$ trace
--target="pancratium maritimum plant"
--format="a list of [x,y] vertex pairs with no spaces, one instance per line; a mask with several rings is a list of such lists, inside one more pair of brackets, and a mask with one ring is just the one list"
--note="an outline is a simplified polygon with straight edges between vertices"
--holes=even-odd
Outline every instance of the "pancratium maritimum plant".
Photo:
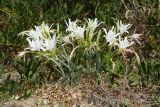
[[26,31],[20,33],[20,35],[27,35],[26,41],[27,40],[29,44],[29,47],[25,48],[25,50],[29,50],[28,49],[32,51],[44,51],[44,52],[48,50],[50,50],[50,51],[54,49],[56,44],[56,33],[55,35],[54,30],[51,30],[51,27],[50,27],[46,24],[44,22],[40,25],[42,26],[35,26],[35,29],[30,30]]
[[[118,21],[117,24],[117,26],[113,26],[107,33],[107,31],[104,27],[103,29],[105,33],[104,37],[106,38],[106,42],[109,43],[109,46],[113,47],[111,46],[118,47],[116,48],[122,52],[128,51],[133,52],[128,48],[130,47],[134,44],[134,40],[136,40],[139,44],[140,42],[138,40],[141,34],[132,34],[132,36],[128,36],[130,35],[128,29],[129,31],[129,29],[131,26],[131,24],[123,24],[122,21]],[[126,33],[125,35],[123,34]]]
[[[114,55],[118,55],[117,60],[120,52],[121,53],[123,54],[129,52],[134,53],[138,60],[138,54],[130,49],[136,41],[140,44],[139,38],[141,34],[131,34],[129,33],[129,29],[131,26],[131,24],[123,24],[122,21],[118,21],[116,25],[117,26],[112,26],[111,29],[105,28],[100,28],[100,24],[104,23],[97,20],[99,19],[96,18],[94,19],[85,19],[85,23],[78,23],[78,20],[73,21],[72,22],[70,18],[66,23],[67,27],[64,33],[58,30],[51,30],[51,27],[44,23],[43,22],[41,26],[35,26],[34,29],[26,31],[19,33],[27,36],[26,39],[29,45],[25,50],[28,54],[29,51],[36,53],[38,53],[37,56],[40,55],[50,61],[54,62],[56,65],[60,70],[62,75],[64,75],[64,72],[63,67],[64,67],[70,71],[68,72],[72,71],[73,65],[71,68],[69,64],[73,64],[74,66],[75,62],[71,62],[73,61],[77,61],[76,64],[81,64],[75,66],[83,66],[88,67],[88,65],[84,63],[85,61],[83,60],[87,60],[86,63],[90,63],[90,66],[95,66],[96,64],[96,70],[101,70],[100,66],[104,65],[100,63],[105,62],[103,57],[105,56],[104,53],[107,53],[108,56],[105,58],[109,58],[110,62],[108,62],[115,66],[116,65],[113,59]],[[19,54],[19,58],[20,57],[26,53],[24,52],[23,52]],[[114,67],[110,67],[110,69],[114,69]],[[109,49],[109,52],[105,51]],[[104,39],[105,37],[105,41],[104,43]],[[58,70],[57,67],[56,70]]]
[[129,52],[130,50],[126,48],[130,47],[134,42],[133,41],[131,42],[128,41],[127,37],[123,38],[125,39],[119,38],[119,42],[118,40],[119,43],[117,44],[119,48],[119,49],[123,51],[123,50],[126,51],[128,50]]
[[[95,53],[95,49],[96,50],[100,49],[99,45],[99,41],[101,34],[101,29],[99,30],[98,28],[96,31],[96,28],[103,22],[99,22],[96,17],[95,19],[85,19],[85,23],[82,23],[80,20],[78,24],[78,20],[73,21],[72,22],[70,18],[67,23],[67,21],[66,20],[67,29],[66,27],[66,32],[65,32],[67,35],[63,37],[63,41],[66,42],[62,45],[71,44],[72,44],[73,48],[70,51],[69,56],[70,61],[74,55],[76,55],[75,51],[77,50],[81,50],[82,52],[81,56],[82,55],[83,55],[87,53],[87,54],[91,52]],[[93,38],[94,36],[94,40]]]
[[[101,33],[101,30],[96,30],[98,26],[99,27],[103,22],[98,21],[98,19],[96,18],[94,19],[85,19],[87,23],[85,24],[87,24],[86,27],[87,25],[86,30],[86,38],[90,45],[93,44],[99,45],[97,44],[99,44],[99,40],[100,34],[96,34],[98,33]],[[93,42],[93,37],[96,36],[97,37],[96,40],[97,38],[96,43],[94,40]]]
[[[62,37],[64,41],[64,42],[68,43],[72,43],[71,44],[75,42],[75,40],[79,42],[77,43],[81,43],[77,45],[87,46],[90,50],[91,48],[92,47],[97,46],[99,49],[99,38],[100,40],[103,36],[101,36],[101,30],[100,28],[97,32],[96,29],[99,25],[103,23],[98,21],[96,17],[95,19],[85,19],[86,21],[86,23],[81,26],[77,24],[78,20],[73,21],[72,22],[70,18],[67,23],[66,21],[67,28],[66,31],[67,32],[66,36]],[[35,26],[35,29],[30,30],[22,32],[22,33],[19,34],[27,35],[27,40],[29,45],[30,46],[26,48],[26,50],[35,51],[42,51],[44,52],[48,50],[49,51],[51,51],[55,49],[57,40],[56,34],[54,30],[51,30],[51,27],[44,23],[42,23],[41,26]],[[132,34],[132,36],[128,36],[126,35],[130,35],[128,30],[131,26],[131,24],[123,24],[122,21],[118,21],[116,25],[118,26],[114,26],[109,30],[107,31],[104,27],[103,30],[105,34],[104,36],[105,38],[107,43],[109,43],[109,46],[112,47],[117,50],[117,49],[121,51],[122,52],[128,51],[132,52],[129,48],[134,44],[134,40],[136,40],[140,45],[140,43],[138,40],[141,34]],[[93,37],[95,38],[97,39],[93,39]],[[78,41],[83,41],[81,42]],[[124,34],[125,32],[125,36]]]
[[115,28],[113,26],[112,29],[110,29],[107,33],[106,29],[103,29],[105,33],[104,38],[105,36],[106,40],[109,44],[110,45],[115,45],[117,42],[117,36],[120,34],[115,32]]
[[47,59],[46,63],[49,63],[51,61],[55,63],[60,69],[61,70],[57,70],[63,75],[65,75],[63,69],[62,71],[60,64],[56,61],[59,60],[56,54],[56,46],[58,38],[59,37],[55,36],[59,34],[54,30],[51,29],[51,25],[49,28],[48,24],[45,24],[44,22],[40,25],[42,26],[35,26],[35,29],[30,30],[26,31],[20,33],[19,35],[25,35],[27,36],[26,39],[28,41],[29,47],[25,48],[25,51],[24,52],[20,52],[18,56],[18,58],[21,57],[23,57],[21,56],[26,54],[24,53],[29,53],[29,51],[32,52],[36,53],[36,57],[42,58],[43,59]]
[[89,47],[89,48],[93,46],[93,44],[95,45],[98,40],[97,41],[93,41],[93,36],[95,36],[96,35],[97,37],[98,39],[99,33],[98,36],[95,34],[97,34],[98,30],[97,32],[95,31],[97,27],[101,24],[103,23],[101,21],[100,23],[97,19],[98,18],[93,19],[85,19],[86,23],[80,25],[84,25],[82,26],[81,26],[77,24],[78,20],[73,21],[72,22],[70,18],[68,21],[69,22],[66,22],[67,27],[66,32],[70,33],[67,36],[63,37],[64,42],[68,43],[72,43],[76,41],[75,39],[79,39],[78,42],[81,41],[79,45],[81,45]]

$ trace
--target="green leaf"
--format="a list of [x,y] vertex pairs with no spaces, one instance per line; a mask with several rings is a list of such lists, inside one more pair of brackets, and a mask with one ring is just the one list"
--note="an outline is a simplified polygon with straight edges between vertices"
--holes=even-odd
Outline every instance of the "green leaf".
[[73,11],[74,16],[75,14],[79,14],[82,10],[84,6],[78,3],[77,2],[74,10]]

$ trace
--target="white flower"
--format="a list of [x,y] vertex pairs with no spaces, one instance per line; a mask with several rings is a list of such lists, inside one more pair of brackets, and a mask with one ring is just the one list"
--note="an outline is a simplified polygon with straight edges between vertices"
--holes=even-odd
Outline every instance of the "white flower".
[[42,33],[42,29],[41,26],[35,26],[34,28],[36,29],[34,30],[29,31],[27,35],[29,36],[29,38],[37,39],[37,38],[41,37]]
[[117,38],[116,37],[120,34],[116,34],[115,30],[114,32],[114,27],[112,27],[112,29],[107,32],[106,29],[103,29],[105,32],[104,38],[105,37],[107,42],[109,42],[109,45],[115,45],[117,40]]
[[99,23],[96,17],[94,20],[90,19],[86,20],[88,25],[88,27],[87,28],[93,31],[99,26],[102,22]]
[[129,33],[128,30],[132,25],[130,24],[123,24],[122,21],[118,21],[117,26],[117,28],[120,33],[121,34],[126,33],[124,32]]
[[127,48],[131,46],[134,42],[129,42],[126,36],[125,38],[121,40],[119,37],[119,41],[118,45],[119,49],[126,50],[127,50]]
[[[42,26],[34,26],[34,29],[27,31],[25,31],[19,34],[23,35],[27,35],[28,37],[26,39],[29,44],[29,47],[25,49],[28,49],[32,51],[38,51],[42,50],[44,51],[49,50],[53,50],[56,44],[56,36],[55,34],[52,38],[51,35],[52,34],[56,33],[54,32],[55,31],[50,29],[52,25],[49,28],[48,24],[45,24],[44,22],[40,25]],[[18,55],[21,56],[22,56],[23,53],[22,53],[20,54]]]
[[77,25],[77,23],[76,25],[77,20],[73,22],[69,19],[69,22],[68,23],[66,22],[68,29],[67,27],[66,31],[70,31],[71,32],[71,36],[76,37],[84,38],[85,26],[82,27]]
[[48,38],[44,40],[43,45],[42,51],[43,49],[43,51],[50,50],[50,51],[54,49],[56,45],[56,36],[55,34],[52,38],[48,39]]
[[33,30],[27,31],[24,33],[29,37],[27,38],[31,38],[36,39],[40,37],[41,35],[42,30],[40,26],[35,26],[35,30],[31,29]]
[[28,49],[30,49],[32,51],[40,51],[40,50],[42,46],[42,41],[39,39],[37,39],[33,40],[35,39],[30,40],[28,37],[27,40],[29,44],[29,48],[25,48]]
[[78,26],[72,33],[72,35],[79,36],[77,37],[84,38],[85,26],[83,28]]
[[77,21],[78,20],[74,21],[74,22],[69,19],[69,20],[68,24],[66,21],[66,24],[68,28],[67,27],[66,31],[75,31],[73,30],[77,29],[77,23],[76,25]]
[[29,37],[27,38],[34,39],[45,38],[43,36],[45,35],[42,35],[46,33],[48,35],[54,31],[49,29],[51,28],[47,25],[49,24],[45,24],[44,22],[40,25],[42,26],[34,26],[34,29],[27,31],[22,32],[19,34],[25,34]]

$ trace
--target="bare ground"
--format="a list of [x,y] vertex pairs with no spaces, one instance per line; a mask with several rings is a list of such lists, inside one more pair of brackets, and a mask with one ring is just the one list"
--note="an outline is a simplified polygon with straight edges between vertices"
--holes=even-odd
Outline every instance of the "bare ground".
[[122,83],[121,86],[117,87],[116,85],[111,86],[107,84],[95,85],[97,83],[88,83],[85,79],[80,81],[79,85],[72,87],[66,86],[62,86],[58,84],[46,84],[44,85],[39,89],[29,98],[25,100],[20,100],[12,99],[4,103],[3,107],[106,107],[110,106],[113,107],[122,106],[126,105],[132,107],[151,107],[149,106],[159,107],[160,103],[154,101],[155,97],[160,96],[160,88],[158,87],[150,87],[146,88],[136,87],[130,87],[125,84]]

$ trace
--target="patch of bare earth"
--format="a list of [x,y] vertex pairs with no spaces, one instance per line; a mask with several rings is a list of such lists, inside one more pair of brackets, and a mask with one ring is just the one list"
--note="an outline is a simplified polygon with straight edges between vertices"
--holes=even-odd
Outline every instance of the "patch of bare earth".
[[[113,86],[106,84],[96,85],[96,83],[90,83],[85,81],[87,80],[81,80],[79,84],[80,85],[78,85],[74,87],[64,86],[57,84],[46,84],[42,86],[42,88],[37,90],[34,95],[33,95],[29,98],[25,100],[21,100],[17,101],[15,100],[11,100],[5,103],[4,107],[108,107],[106,106],[116,107],[119,105],[128,105],[132,107],[148,106],[151,106],[152,104],[153,99],[155,99],[154,97],[159,94],[160,95],[158,87],[143,88],[139,87],[132,87],[132,88],[123,83],[119,86],[113,85]],[[158,107],[159,103],[155,104]]]

